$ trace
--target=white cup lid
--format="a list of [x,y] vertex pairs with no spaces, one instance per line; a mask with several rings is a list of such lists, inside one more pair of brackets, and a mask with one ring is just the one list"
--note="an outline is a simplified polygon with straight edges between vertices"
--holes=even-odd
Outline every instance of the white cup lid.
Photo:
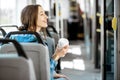
[[67,45],[69,45],[69,43],[68,39],[64,38],[60,38],[58,42],[58,47],[61,48]]

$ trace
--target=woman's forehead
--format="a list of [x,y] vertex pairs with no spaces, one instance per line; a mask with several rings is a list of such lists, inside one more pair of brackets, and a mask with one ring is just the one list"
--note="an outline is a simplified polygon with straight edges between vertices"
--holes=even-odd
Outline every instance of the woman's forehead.
[[40,13],[44,12],[43,8],[42,7],[38,7],[38,12]]

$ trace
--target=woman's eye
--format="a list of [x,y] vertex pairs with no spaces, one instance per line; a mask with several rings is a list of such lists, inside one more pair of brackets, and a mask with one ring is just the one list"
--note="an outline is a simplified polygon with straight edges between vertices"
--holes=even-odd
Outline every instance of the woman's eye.
[[39,14],[42,15],[44,14]]

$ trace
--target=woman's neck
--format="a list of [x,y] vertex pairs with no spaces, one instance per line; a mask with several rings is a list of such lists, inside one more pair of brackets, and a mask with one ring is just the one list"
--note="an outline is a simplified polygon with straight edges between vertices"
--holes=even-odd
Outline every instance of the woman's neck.
[[41,28],[42,27],[37,27],[36,32],[40,32]]

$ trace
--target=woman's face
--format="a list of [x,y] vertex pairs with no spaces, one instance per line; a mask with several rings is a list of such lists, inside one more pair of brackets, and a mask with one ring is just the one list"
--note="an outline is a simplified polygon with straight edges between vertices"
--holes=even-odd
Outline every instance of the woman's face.
[[45,12],[42,7],[38,7],[38,13],[37,24],[37,28],[41,28],[39,29],[44,28],[46,28],[48,26],[47,23],[48,16],[45,14]]

